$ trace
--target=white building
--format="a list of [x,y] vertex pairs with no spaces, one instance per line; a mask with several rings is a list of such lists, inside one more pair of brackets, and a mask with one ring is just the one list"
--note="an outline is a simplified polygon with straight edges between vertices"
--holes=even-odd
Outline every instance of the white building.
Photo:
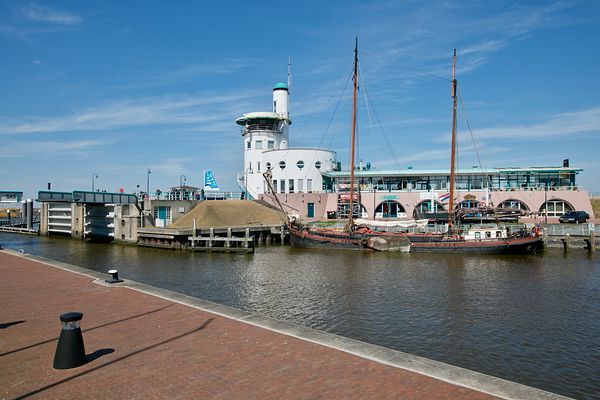
[[273,112],[255,112],[249,113],[237,119],[236,123],[242,127],[241,135],[244,139],[244,170],[238,176],[238,183],[242,190],[248,194],[249,198],[256,198],[260,195],[269,191],[263,175],[266,171],[271,170],[273,187],[277,193],[307,193],[324,191],[322,173],[334,171],[339,169],[336,160],[336,153],[330,150],[314,148],[289,148],[289,127],[292,122],[289,116],[289,94],[288,87],[283,83],[277,83],[273,90]]

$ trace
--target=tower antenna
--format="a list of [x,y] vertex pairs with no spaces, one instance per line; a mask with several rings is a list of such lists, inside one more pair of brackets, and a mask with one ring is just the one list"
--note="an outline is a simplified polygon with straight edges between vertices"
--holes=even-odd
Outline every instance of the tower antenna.
[[292,80],[291,67],[291,56],[288,56],[288,75],[287,79],[288,93],[292,92],[291,91]]

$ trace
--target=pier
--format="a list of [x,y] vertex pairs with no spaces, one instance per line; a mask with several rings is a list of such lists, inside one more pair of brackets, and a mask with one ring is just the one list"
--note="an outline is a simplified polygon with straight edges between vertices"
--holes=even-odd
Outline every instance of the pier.
[[[3,366],[0,376],[1,396],[8,398],[70,398],[85,395],[91,398],[219,398],[242,399],[250,398],[273,399],[322,398],[335,399],[358,398],[400,398],[423,399],[442,398],[479,399],[565,399],[562,396],[439,362],[273,319],[130,281],[112,285],[104,283],[108,275],[67,264],[1,251],[0,269],[6,278],[0,282],[0,296],[3,306],[2,317],[5,337],[1,355]],[[60,327],[59,314],[77,310],[84,314],[81,324],[87,357],[84,366],[68,370],[56,370],[51,367]]]
[[600,246],[600,239],[596,233],[596,225],[591,223],[587,224],[548,224],[543,226],[541,232],[545,247],[551,247],[562,248],[566,251],[574,249],[585,249],[589,251],[596,251]]

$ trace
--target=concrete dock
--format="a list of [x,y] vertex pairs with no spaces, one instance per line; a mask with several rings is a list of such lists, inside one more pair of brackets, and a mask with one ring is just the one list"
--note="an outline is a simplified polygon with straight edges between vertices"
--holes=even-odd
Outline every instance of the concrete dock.
[[[564,397],[453,366],[265,317],[130,281],[112,285],[104,283],[107,275],[70,265],[7,251],[0,251],[0,301],[0,398],[155,399],[421,399],[559,399]],[[70,370],[54,370],[52,363],[61,327],[58,316],[69,311],[81,311],[84,315],[81,325],[87,354],[87,364]]]

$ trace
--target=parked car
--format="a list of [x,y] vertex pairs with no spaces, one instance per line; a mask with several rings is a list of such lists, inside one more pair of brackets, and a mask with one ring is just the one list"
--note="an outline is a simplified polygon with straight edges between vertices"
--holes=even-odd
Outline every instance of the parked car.
[[583,223],[587,222],[589,218],[589,214],[584,211],[568,211],[560,217],[559,218],[560,223]]

